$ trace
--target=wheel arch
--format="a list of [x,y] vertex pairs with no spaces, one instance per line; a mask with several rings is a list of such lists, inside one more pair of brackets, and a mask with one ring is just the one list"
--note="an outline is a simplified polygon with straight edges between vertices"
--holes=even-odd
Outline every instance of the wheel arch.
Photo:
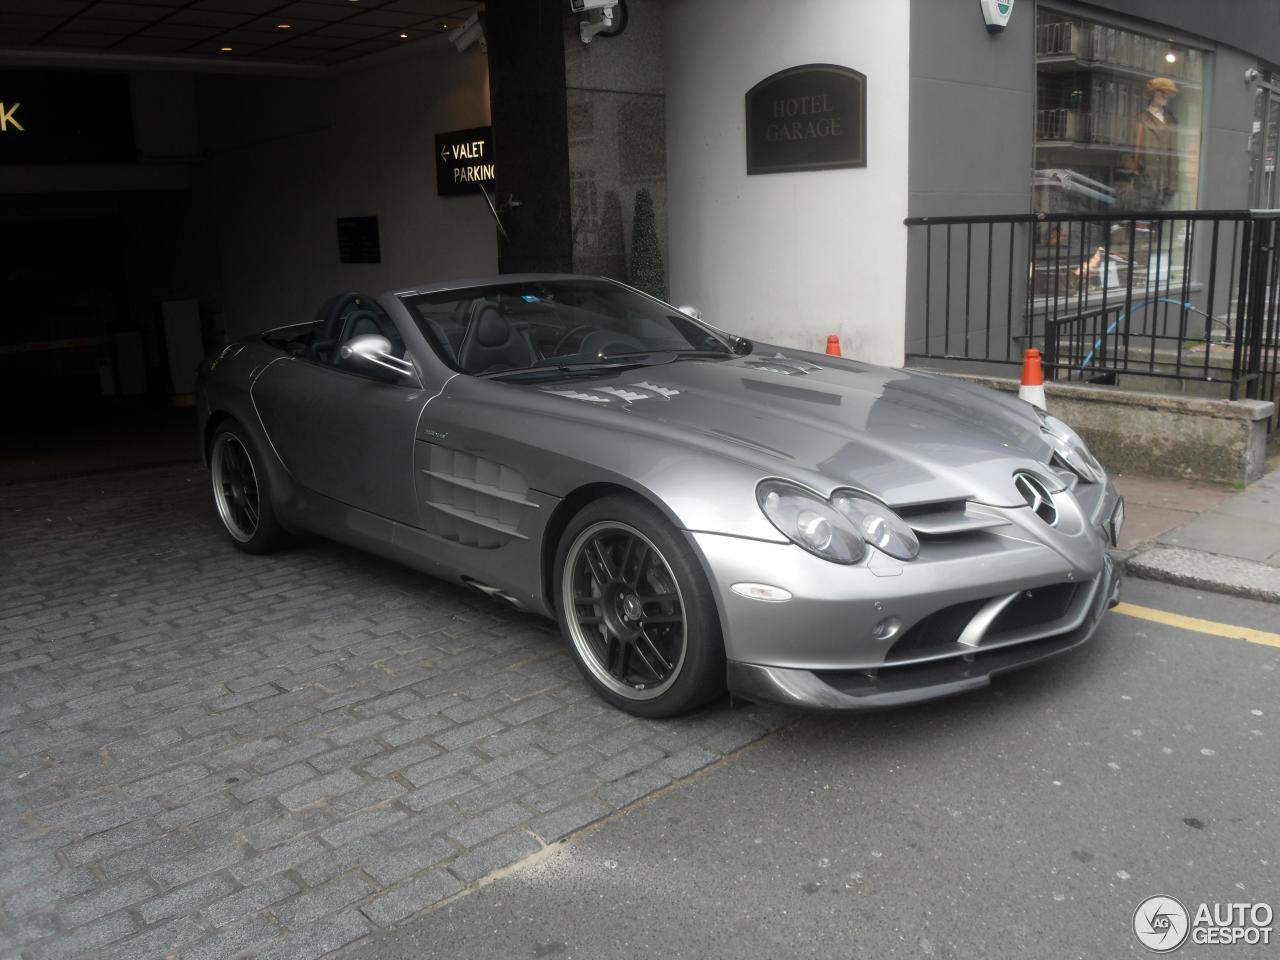
[[228,411],[218,410],[211,413],[208,417],[204,428],[201,445],[202,460],[205,466],[209,467],[213,443],[218,428],[223,424],[229,421],[238,422]]
[[213,443],[219,430],[229,424],[233,424],[246,434],[261,456],[261,468],[267,472],[272,493],[272,504],[277,513],[277,518],[282,528],[291,533],[297,533],[301,528],[295,518],[295,512],[291,506],[296,490],[292,476],[284,465],[265,431],[255,417],[249,418],[241,416],[224,407],[212,409],[206,419],[201,438],[201,452],[205,467],[210,468]]
[[[563,497],[553,510],[543,533],[540,558],[542,596],[549,610],[555,611],[554,590],[556,557],[563,534],[574,516],[590,503],[614,495],[625,496],[643,503],[655,509],[678,531],[683,529],[670,510],[650,492],[616,482],[606,481],[595,481],[580,485]],[[704,565],[704,577],[707,572]]]

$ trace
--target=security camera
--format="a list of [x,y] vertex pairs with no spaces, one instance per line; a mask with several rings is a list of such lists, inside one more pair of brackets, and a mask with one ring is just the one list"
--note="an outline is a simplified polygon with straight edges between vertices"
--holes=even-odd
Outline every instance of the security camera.
[[580,24],[580,38],[584,44],[590,43],[593,37],[602,33],[614,37],[626,27],[626,10],[621,0],[569,0],[571,13],[588,15]]
[[487,41],[482,20],[479,13],[474,13],[459,27],[449,32],[448,37],[459,53],[464,52],[472,46],[478,43],[481,50],[487,52]]

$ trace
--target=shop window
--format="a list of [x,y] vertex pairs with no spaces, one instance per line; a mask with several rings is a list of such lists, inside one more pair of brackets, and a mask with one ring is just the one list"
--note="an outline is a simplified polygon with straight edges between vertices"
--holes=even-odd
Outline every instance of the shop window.
[[1102,213],[1112,210],[1195,210],[1200,167],[1203,91],[1207,54],[1195,48],[1041,7],[1037,12],[1037,96],[1033,185],[1034,208],[1045,213]]

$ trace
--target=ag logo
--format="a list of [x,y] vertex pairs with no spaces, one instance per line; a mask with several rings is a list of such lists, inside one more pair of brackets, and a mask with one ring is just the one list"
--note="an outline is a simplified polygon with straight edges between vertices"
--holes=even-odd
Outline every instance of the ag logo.
[[1190,926],[1188,913],[1180,901],[1172,897],[1160,895],[1148,898],[1139,905],[1133,916],[1133,930],[1139,942],[1150,951],[1157,953],[1169,953],[1179,948],[1187,939]]
[[1014,0],[981,0],[981,7],[987,31],[994,34],[1003,31],[1011,16]]

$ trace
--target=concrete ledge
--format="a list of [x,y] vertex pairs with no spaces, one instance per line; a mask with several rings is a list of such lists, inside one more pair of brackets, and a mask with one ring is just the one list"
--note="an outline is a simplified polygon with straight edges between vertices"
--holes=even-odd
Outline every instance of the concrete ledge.
[[[1078,432],[1109,471],[1244,485],[1260,478],[1264,474],[1267,422],[1276,409],[1271,401],[1221,399],[1148,393],[1077,384],[1045,383],[1048,410]],[[1016,393],[1019,385],[1015,380],[942,371],[929,371]]]
[[1162,581],[1222,593],[1276,603],[1280,601],[1280,569],[1261,563],[1176,548],[1159,547],[1129,556],[1124,563],[1125,574],[1136,578]]

